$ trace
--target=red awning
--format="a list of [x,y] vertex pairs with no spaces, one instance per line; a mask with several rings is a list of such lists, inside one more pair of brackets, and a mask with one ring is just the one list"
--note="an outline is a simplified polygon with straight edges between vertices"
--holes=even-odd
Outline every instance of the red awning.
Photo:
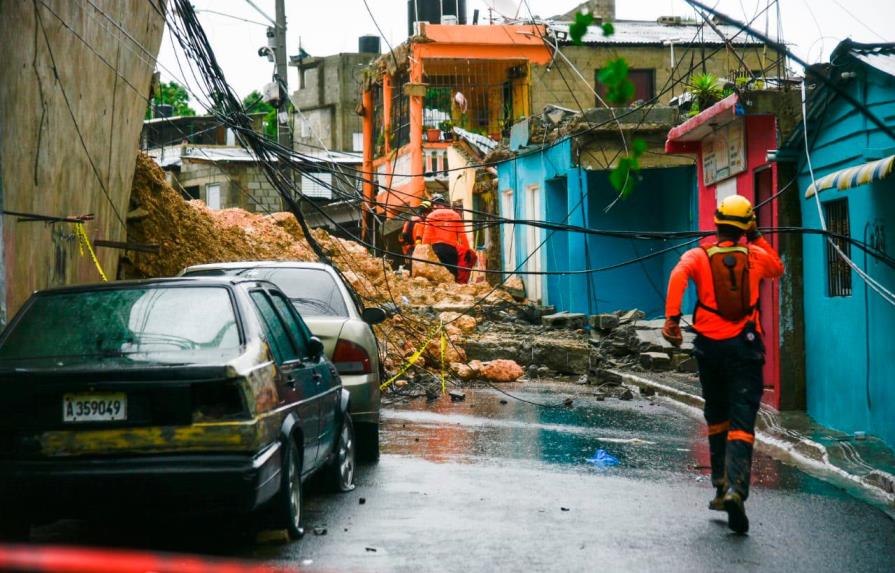
[[690,153],[695,152],[695,144],[711,134],[715,130],[735,120],[742,112],[742,108],[738,107],[739,99],[737,94],[732,94],[678,126],[670,130],[666,139],[665,148],[666,153]]

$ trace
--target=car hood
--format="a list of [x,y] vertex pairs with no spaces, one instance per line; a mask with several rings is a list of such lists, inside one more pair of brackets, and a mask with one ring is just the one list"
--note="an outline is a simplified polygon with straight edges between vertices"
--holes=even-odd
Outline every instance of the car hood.
[[323,342],[326,355],[331,360],[340,334],[346,322],[351,319],[347,317],[324,317],[309,317],[304,320],[313,335],[317,337]]

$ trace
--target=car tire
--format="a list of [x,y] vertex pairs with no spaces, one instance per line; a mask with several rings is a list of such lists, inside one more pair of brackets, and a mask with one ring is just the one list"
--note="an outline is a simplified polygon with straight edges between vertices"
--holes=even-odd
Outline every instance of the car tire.
[[356,487],[354,483],[356,463],[356,440],[353,423],[350,414],[346,412],[343,416],[332,459],[328,468],[328,481],[334,490],[340,492],[350,492]]
[[282,470],[283,479],[280,491],[275,498],[273,508],[275,519],[275,526],[280,529],[286,529],[291,539],[298,539],[303,536],[304,531],[301,525],[303,509],[303,492],[301,476],[301,457],[297,446],[294,441],[290,440],[285,449]]
[[360,461],[369,462],[377,462],[380,457],[380,449],[379,422],[375,423],[357,423],[356,428],[357,445],[356,452],[357,457]]

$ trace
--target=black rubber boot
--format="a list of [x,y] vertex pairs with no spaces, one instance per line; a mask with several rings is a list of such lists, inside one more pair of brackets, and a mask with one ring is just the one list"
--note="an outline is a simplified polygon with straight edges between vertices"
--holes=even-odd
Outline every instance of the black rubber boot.
[[744,502],[742,496],[731,488],[723,497],[723,507],[728,515],[728,527],[735,532],[739,534],[746,534],[749,529],[749,521],[745,511]]
[[712,482],[716,489],[716,495],[709,503],[709,509],[715,511],[724,511],[723,499],[725,495],[728,485],[726,478],[722,478],[720,479],[713,479]]

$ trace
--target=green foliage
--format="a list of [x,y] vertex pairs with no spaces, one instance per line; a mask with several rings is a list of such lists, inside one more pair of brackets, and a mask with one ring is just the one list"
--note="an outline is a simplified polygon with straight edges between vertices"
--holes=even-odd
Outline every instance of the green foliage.
[[719,78],[712,74],[701,74],[691,78],[691,91],[700,109],[706,109],[724,97],[724,91],[719,82]]
[[610,22],[604,22],[601,26],[603,33],[604,37],[608,37],[613,36],[615,32],[614,25]]
[[589,13],[583,13],[579,11],[575,16],[574,22],[569,25],[569,35],[574,45],[582,45],[582,39],[586,33],[588,28],[594,21],[593,15]]
[[599,71],[597,79],[601,83],[606,87],[606,100],[610,103],[618,105],[625,105],[634,97],[635,91],[635,86],[628,77],[629,68],[625,59],[620,57],[616,59],[609,61],[606,66]]
[[263,100],[262,94],[255,90],[243,99],[243,103],[246,113],[265,113],[262,122],[264,135],[270,139],[276,140],[278,136],[278,126],[277,109],[267,102]]
[[145,115],[145,119],[152,119],[152,104],[159,105],[171,105],[173,108],[173,116],[195,116],[197,112],[189,106],[189,95],[187,91],[184,87],[173,81],[165,83],[161,83],[157,92],[148,106]]
[[639,159],[647,150],[647,143],[642,139],[636,138],[631,142],[630,151],[628,155],[620,159],[618,165],[609,173],[609,179],[610,183],[623,199],[627,198],[633,190],[639,177],[640,166]]

